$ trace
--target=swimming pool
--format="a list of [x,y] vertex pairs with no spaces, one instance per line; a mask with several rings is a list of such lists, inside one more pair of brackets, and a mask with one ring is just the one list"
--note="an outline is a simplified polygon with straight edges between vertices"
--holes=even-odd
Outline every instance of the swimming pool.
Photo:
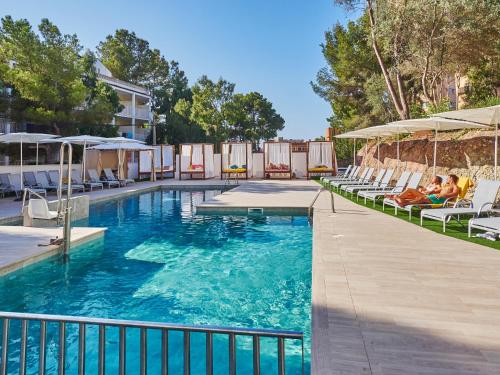
[[[282,329],[304,331],[306,338],[306,359],[309,349],[311,302],[311,230],[305,217],[279,216],[272,217],[198,216],[193,213],[197,203],[219,192],[215,191],[155,191],[92,206],[88,225],[108,227],[104,239],[80,247],[71,253],[69,262],[63,263],[56,259],[50,259],[0,279],[1,310],[9,311],[155,321],[188,324]],[[251,343],[242,341],[238,345],[238,373],[252,373]],[[275,373],[275,346],[270,344],[268,351],[264,342],[262,352],[262,373]],[[69,330],[68,335],[67,373],[76,373],[76,363],[71,345],[76,345]],[[227,373],[227,361],[221,360],[226,354],[220,349],[214,356],[220,361],[213,373]],[[57,351],[47,353],[47,373],[57,370]],[[116,363],[112,354],[107,356],[107,372],[116,373]],[[205,372],[202,360],[192,363],[191,374]],[[299,365],[292,360],[287,365],[287,373],[298,373]],[[182,369],[182,362],[171,360],[172,373]],[[137,365],[137,360],[128,355],[130,374]],[[159,373],[153,360],[149,360],[148,365],[151,374]],[[169,340],[182,346],[181,339],[174,336]],[[221,338],[213,344],[228,347]],[[203,342],[193,337],[192,349],[196,351],[196,341]],[[15,365],[16,357],[13,348],[11,365]],[[56,347],[57,334],[53,332],[52,338]],[[114,338],[112,333],[105,338],[112,342]],[[27,373],[36,373],[36,368],[29,368]],[[36,329],[29,333],[36,340]],[[33,367],[37,359],[32,357]],[[89,331],[88,337],[96,334]],[[154,357],[154,348],[150,355]]]

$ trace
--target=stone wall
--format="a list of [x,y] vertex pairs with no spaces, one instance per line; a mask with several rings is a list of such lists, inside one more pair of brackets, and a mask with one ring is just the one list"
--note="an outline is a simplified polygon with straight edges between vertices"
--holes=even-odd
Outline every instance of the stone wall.
[[[494,132],[461,132],[449,132],[438,134],[437,151],[437,163],[436,174],[441,175],[453,173],[459,176],[467,176],[474,180],[481,179],[494,179]],[[423,184],[429,180],[432,174],[434,143],[434,136],[430,134],[420,133],[408,137],[400,141],[401,170],[419,171],[424,172]],[[397,144],[395,140],[391,139],[380,144],[380,158],[377,157],[377,151],[376,142],[371,141],[357,153],[362,165],[375,167],[396,168],[398,164],[397,157]]]

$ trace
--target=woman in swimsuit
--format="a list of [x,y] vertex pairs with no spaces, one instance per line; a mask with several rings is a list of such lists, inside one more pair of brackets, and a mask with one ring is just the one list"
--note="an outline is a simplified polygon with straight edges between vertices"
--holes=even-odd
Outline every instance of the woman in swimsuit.
[[442,204],[448,199],[457,197],[459,193],[459,189],[457,185],[458,179],[459,178],[455,175],[452,174],[448,176],[446,185],[442,186],[439,192],[421,191],[413,189],[409,189],[394,199],[401,207],[409,205],[422,204]]
[[425,187],[420,187],[417,189],[410,188],[399,194],[388,194],[384,197],[394,200],[398,197],[402,199],[408,200],[417,198],[420,194],[418,193],[422,193],[426,195],[434,194],[438,194],[441,190],[442,181],[442,177],[438,176],[434,176],[431,181],[430,184]]

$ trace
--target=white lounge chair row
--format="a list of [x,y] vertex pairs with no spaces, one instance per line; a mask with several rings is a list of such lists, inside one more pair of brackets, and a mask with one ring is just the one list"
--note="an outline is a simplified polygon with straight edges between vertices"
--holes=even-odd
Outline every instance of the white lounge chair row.
[[[353,196],[355,193],[358,200],[363,197],[365,205],[370,199],[374,206],[378,199],[383,199],[383,210],[387,206],[393,206],[395,214],[400,210],[408,211],[411,220],[413,206],[400,207],[394,200],[385,196],[398,194],[409,188],[417,189],[423,176],[422,172],[412,172],[406,171],[401,174],[394,187],[388,187],[395,170],[381,169],[372,182],[373,168],[364,168],[363,172],[360,167],[349,166],[343,176],[323,177],[320,182],[325,186]],[[466,216],[472,217],[468,223],[468,233],[470,238],[473,229],[477,229],[500,234],[500,217],[482,217],[492,212],[500,186],[500,181],[484,180],[479,180],[472,199],[461,198],[449,203],[453,205],[449,207],[431,208],[423,208],[420,212],[420,221],[422,226],[424,219],[428,219],[442,222],[444,233],[446,229],[446,224],[453,220],[457,220],[460,224],[460,218]]]
[[[34,171],[23,172],[23,181],[21,184],[21,175],[13,173],[0,173],[0,195],[3,196],[6,194],[12,193],[19,197],[23,194],[23,187],[31,190],[39,194],[46,196],[48,191],[57,191],[59,188],[60,175],[58,170],[51,170],[47,171],[42,171],[32,172]],[[106,184],[107,188],[125,186],[136,181],[129,179],[120,180],[116,178],[111,169],[105,167],[104,172],[105,178],[101,179],[96,170],[88,170],[90,180],[84,182],[81,177],[79,171],[73,170],[71,176],[71,185],[72,191],[78,191],[85,192],[87,189],[91,191],[95,188],[99,188],[103,189]],[[62,190],[68,190],[68,184],[63,182]]]

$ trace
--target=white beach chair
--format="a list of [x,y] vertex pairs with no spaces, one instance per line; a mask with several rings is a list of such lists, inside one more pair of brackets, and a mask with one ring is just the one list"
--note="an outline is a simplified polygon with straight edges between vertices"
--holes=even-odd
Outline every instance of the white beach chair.
[[71,175],[72,182],[73,184],[78,185],[82,185],[86,187],[91,191],[95,188],[99,188],[104,189],[104,184],[100,182],[83,182],[81,176],[77,170],[73,170],[72,177]]
[[[332,181],[330,183],[330,187],[331,187],[338,190],[342,185],[351,184],[357,184],[365,182],[370,180],[367,177],[369,174],[370,178],[374,171],[374,168],[365,168],[358,177],[356,177],[344,180]],[[358,176],[358,174],[355,175]]]
[[361,167],[359,166],[354,166],[348,174],[345,174],[341,176],[325,177],[323,177],[323,182],[325,186],[326,186],[330,185],[332,181],[348,180],[356,177],[361,171]]
[[[60,176],[59,171],[55,170],[50,170],[52,171],[48,171],[48,173],[50,180],[52,184],[59,185]],[[76,184],[71,184],[72,191],[77,190],[84,192],[86,190],[85,189],[84,185]],[[63,183],[62,188],[62,190],[68,190],[68,184]]]
[[352,186],[369,185],[373,184],[372,178],[375,171],[375,168],[369,168],[367,172],[364,176],[359,182],[354,182],[356,181],[350,182],[350,181],[343,184],[340,184],[338,188],[340,191],[345,190],[348,186]]
[[[418,188],[423,175],[423,173],[421,172],[414,172],[409,180],[407,185],[405,187],[397,189],[397,191],[392,191],[385,193],[384,194],[394,195],[402,193],[405,189],[416,189]],[[392,199],[388,198],[384,198],[383,203],[383,210],[385,211],[385,206],[390,206],[395,208],[395,214],[397,214],[397,212],[398,208],[402,208]]]
[[[17,197],[21,197],[23,193],[23,189],[21,181],[21,175],[19,174],[8,174],[8,178],[10,182],[10,184]],[[29,188],[32,191],[38,194],[46,196],[47,193],[45,188],[41,188],[25,186],[25,188]]]
[[461,216],[468,216],[479,217],[490,210],[495,202],[500,186],[500,181],[494,180],[486,180],[482,179],[478,181],[472,200],[461,199],[455,202],[454,206],[446,208],[422,209],[420,216],[422,226],[424,218],[443,222],[443,232],[446,232],[446,225],[452,218],[456,218],[459,222]]
[[51,183],[48,178],[47,173],[44,171],[40,171],[36,172],[35,177],[37,184],[39,187],[47,190],[56,190],[58,189],[58,185]]
[[496,233],[500,235],[500,217],[487,217],[485,218],[473,218],[469,220],[468,225],[468,237],[471,237],[472,232],[472,228],[478,229],[483,231]]
[[107,185],[109,189],[110,188],[113,186],[115,186],[120,187],[120,183],[119,181],[115,181],[101,180],[96,170],[94,169],[89,169],[88,172],[89,178],[92,183],[100,183],[104,185]]
[[324,184],[325,180],[330,179],[341,178],[349,175],[351,172],[353,168],[353,166],[352,165],[348,165],[348,166],[345,171],[344,170],[341,174],[340,172],[335,176],[324,176],[320,177],[320,183]]
[[361,190],[372,190],[380,187],[382,182],[382,180],[386,172],[386,169],[381,169],[378,173],[374,180],[369,182],[370,183],[359,184],[345,185],[341,188],[347,193],[345,194],[350,193],[352,198],[354,192]]
[[28,204],[28,213],[29,217],[33,219],[52,220],[58,217],[58,211],[50,211],[48,205],[47,201],[45,199],[31,198]]
[[411,172],[405,170],[400,176],[396,182],[395,186],[393,187],[386,186],[380,189],[376,190],[366,190],[358,191],[357,198],[361,197],[364,198],[365,205],[369,199],[373,202],[373,206],[375,206],[377,199],[384,197],[387,194],[398,194],[402,192],[408,184],[410,187],[410,183],[418,185],[419,182],[422,175],[421,173],[414,174],[414,181],[410,180]]
[[111,181],[119,182],[122,186],[125,186],[130,183],[134,183],[136,182],[132,179],[127,179],[129,178],[123,179],[119,179],[115,176],[110,168],[105,168],[103,169],[104,171],[106,180]]
[[[385,173],[382,179],[379,184],[379,186],[375,186],[369,187],[371,188],[365,191],[383,191],[388,188],[394,174],[394,169],[388,169]],[[357,199],[359,199],[358,196]]]

